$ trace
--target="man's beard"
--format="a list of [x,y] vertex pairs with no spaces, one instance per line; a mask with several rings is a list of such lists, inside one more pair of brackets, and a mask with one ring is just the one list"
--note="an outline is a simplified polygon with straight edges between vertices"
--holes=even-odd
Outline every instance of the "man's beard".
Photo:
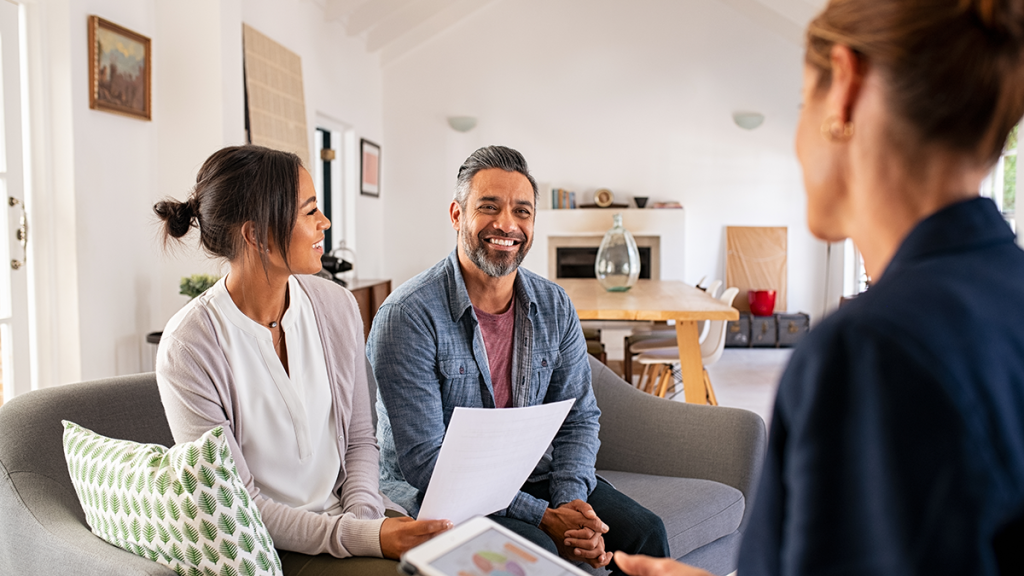
[[496,231],[487,232],[491,236],[497,236],[519,241],[518,250],[514,252],[489,252],[486,246],[487,242],[478,235],[471,242],[469,235],[460,230],[459,235],[463,250],[472,262],[482,271],[489,276],[497,278],[509,275],[519,267],[532,245],[523,233],[508,235]]

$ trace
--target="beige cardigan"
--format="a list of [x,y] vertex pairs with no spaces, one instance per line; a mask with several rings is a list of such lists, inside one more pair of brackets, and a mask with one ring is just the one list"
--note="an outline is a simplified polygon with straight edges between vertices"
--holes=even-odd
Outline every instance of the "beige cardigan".
[[241,478],[259,508],[263,520],[277,548],[309,554],[327,553],[340,558],[351,556],[381,556],[379,533],[383,520],[384,503],[378,489],[379,457],[371,417],[361,317],[355,300],[351,293],[330,281],[313,276],[296,276],[312,302],[324,351],[331,388],[341,464],[334,490],[341,500],[343,515],[334,516],[291,508],[261,495],[247,466],[237,440],[245,426],[259,426],[239,411],[239,394],[207,308],[207,294],[198,296],[171,319],[162,335],[156,362],[156,373],[161,397],[176,443],[191,441],[218,425],[232,432],[228,439]]

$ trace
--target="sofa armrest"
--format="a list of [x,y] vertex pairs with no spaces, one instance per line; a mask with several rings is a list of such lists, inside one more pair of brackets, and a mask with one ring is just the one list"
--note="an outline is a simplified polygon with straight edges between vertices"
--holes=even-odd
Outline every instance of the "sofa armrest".
[[632,387],[595,359],[591,358],[593,388],[601,412],[599,437],[601,442],[596,465],[599,470],[613,470],[654,475],[711,480],[735,487],[742,492],[747,503],[744,520],[751,510],[752,495],[763,464],[767,440],[764,422],[757,414],[742,409],[688,404],[654,397]]

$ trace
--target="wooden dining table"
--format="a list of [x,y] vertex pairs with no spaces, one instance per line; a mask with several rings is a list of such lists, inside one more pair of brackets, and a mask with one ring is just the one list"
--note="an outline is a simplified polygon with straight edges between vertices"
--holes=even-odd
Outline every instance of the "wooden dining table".
[[686,402],[702,404],[707,403],[703,386],[686,385],[686,383],[703,383],[703,366],[699,341],[698,322],[708,320],[739,320],[739,311],[713,298],[702,290],[681,281],[669,280],[640,280],[626,292],[610,292],[605,290],[596,279],[555,279],[556,283],[566,291],[581,320],[675,321],[677,341]]

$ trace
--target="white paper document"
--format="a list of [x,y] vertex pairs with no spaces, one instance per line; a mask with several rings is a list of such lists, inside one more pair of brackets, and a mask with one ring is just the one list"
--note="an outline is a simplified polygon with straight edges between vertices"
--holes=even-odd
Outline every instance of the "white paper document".
[[444,438],[418,517],[422,519],[447,519],[457,524],[477,515],[486,515],[506,508],[526,481],[557,433],[575,400],[569,400],[530,407],[498,409],[455,408]]

